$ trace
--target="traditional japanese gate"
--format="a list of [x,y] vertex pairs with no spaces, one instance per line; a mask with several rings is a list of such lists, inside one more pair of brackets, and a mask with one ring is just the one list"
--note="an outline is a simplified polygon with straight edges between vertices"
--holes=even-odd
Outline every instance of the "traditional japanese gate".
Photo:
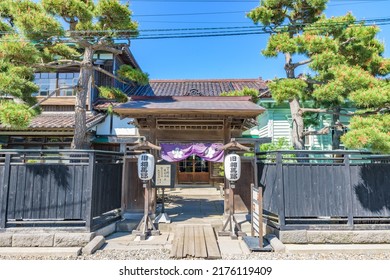
[[[232,138],[240,137],[242,133],[254,124],[247,121],[255,118],[264,111],[264,109],[250,101],[250,97],[195,97],[191,96],[171,97],[144,97],[132,97],[132,101],[114,108],[114,111],[122,117],[134,118],[140,133],[149,143],[161,147],[165,144],[173,144],[177,145],[198,143],[223,145],[229,143]],[[158,159],[165,156],[159,151],[148,149],[148,147],[140,147],[132,150],[132,155],[125,160],[124,168],[124,176],[122,210],[126,213],[143,212],[143,200],[142,183],[133,176],[137,173],[134,171],[137,152],[148,151]],[[213,171],[208,159],[194,152],[177,160],[177,174],[176,183],[212,183]],[[243,211],[248,212],[250,201],[250,191],[247,199],[242,199],[238,191],[235,197]],[[154,212],[156,205],[156,194],[151,196],[151,212]],[[230,208],[226,200],[225,205],[225,213]],[[224,193],[226,199],[228,194]],[[248,200],[247,204],[242,202]]]

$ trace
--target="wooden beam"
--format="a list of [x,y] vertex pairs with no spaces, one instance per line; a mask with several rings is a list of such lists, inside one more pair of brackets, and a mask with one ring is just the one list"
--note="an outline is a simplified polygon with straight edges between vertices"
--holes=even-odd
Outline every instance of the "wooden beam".
[[233,147],[236,147],[240,149],[248,152],[252,151],[252,149],[241,144],[237,142],[236,142],[233,138],[231,142],[226,144],[217,150],[227,150]]
[[129,147],[129,150],[135,150],[145,148],[143,149],[149,148],[151,149],[160,151],[161,149],[161,147],[153,144],[148,141],[142,141],[141,143],[131,147]]

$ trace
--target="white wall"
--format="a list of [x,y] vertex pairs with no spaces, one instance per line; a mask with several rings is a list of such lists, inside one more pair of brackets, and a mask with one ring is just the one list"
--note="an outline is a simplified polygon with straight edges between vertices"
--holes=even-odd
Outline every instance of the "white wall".
[[[123,136],[127,134],[128,135],[138,135],[138,129],[132,124],[128,124],[134,119],[126,118],[121,120],[118,116],[114,115],[108,115],[105,120],[101,123],[97,125],[96,134],[96,135],[105,136],[109,135],[112,136]],[[110,129],[111,125],[111,117],[112,119],[112,130]]]

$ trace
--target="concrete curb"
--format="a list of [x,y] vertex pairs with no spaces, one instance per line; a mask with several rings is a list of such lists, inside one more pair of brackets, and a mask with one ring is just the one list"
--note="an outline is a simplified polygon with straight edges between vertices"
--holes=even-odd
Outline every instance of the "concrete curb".
[[84,254],[88,254],[88,255],[92,254],[103,246],[104,243],[105,245],[105,239],[103,236],[99,235],[100,236],[97,236],[93,239],[82,249],[82,253]]
[[373,254],[388,253],[390,250],[390,244],[286,244],[286,252],[294,254],[306,254],[319,253],[348,254],[346,253],[355,254]]
[[65,247],[67,248],[59,247],[9,247],[5,248],[0,248],[0,256],[14,256],[21,257],[19,256],[28,257],[76,257],[80,255],[81,251],[81,247]]
[[275,236],[277,235],[272,234],[268,234],[263,237],[270,243],[270,244],[273,249],[274,252],[278,252],[282,253],[286,252],[286,246]]

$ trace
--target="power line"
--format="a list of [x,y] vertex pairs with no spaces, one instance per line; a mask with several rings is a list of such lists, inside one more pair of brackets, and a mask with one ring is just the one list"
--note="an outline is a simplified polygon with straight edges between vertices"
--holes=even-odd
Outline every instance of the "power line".
[[[248,11],[217,11],[213,12],[203,12],[183,13],[161,14],[142,14],[138,15],[133,13],[133,17],[154,17],[177,16],[183,16],[206,15],[226,14],[243,13],[248,13]],[[339,1],[331,0],[332,1],[328,2],[327,6],[332,6],[349,5],[369,3],[376,2],[389,2],[390,0],[348,0],[350,1],[343,0]],[[143,2],[222,2],[246,2],[250,3],[251,2],[255,2],[259,3],[259,0],[255,1],[227,1],[223,0],[219,1],[207,1],[191,0],[187,1],[181,0],[183,1],[175,0],[177,1],[161,0],[152,0]],[[340,3],[332,3],[334,2],[342,2]],[[133,2],[137,0],[132,0]],[[143,1],[139,0],[138,1],[142,2]],[[356,3],[351,3],[351,2],[355,2]]]
[[249,11],[224,11],[220,12],[203,12],[185,13],[166,14],[144,14],[136,15],[138,14],[133,14],[132,17],[155,17],[174,16],[184,16],[203,15],[207,15],[226,14],[242,13],[246,13]]
[[[240,3],[259,3],[259,0],[131,0],[131,2],[179,2],[183,3],[187,2],[208,3],[235,3],[239,2]],[[363,0],[331,0],[327,3],[338,2],[383,2],[390,1],[390,0],[369,0],[371,1]]]
[[[79,34],[87,39],[90,38],[92,39],[103,34],[113,33],[112,39],[131,39],[135,40],[150,39],[186,38],[207,37],[234,36],[262,34],[269,34],[270,32],[264,29],[264,26],[244,26],[240,27],[217,27],[195,28],[156,29],[148,29],[136,31],[132,30],[116,30],[94,31],[92,30],[76,31],[72,34]],[[340,22],[316,24],[315,26],[310,26],[305,28],[306,31],[322,31],[329,27],[350,25],[350,22],[344,21],[346,22]],[[360,24],[364,23],[366,26],[379,25],[390,25],[390,17],[384,18],[372,19],[364,21],[355,21],[354,24]],[[21,39],[2,38],[0,41],[21,41]],[[61,40],[72,39],[71,34],[66,35],[68,36],[53,39]],[[279,32],[288,32],[287,28],[286,30],[279,30]],[[0,32],[0,34],[11,34],[8,32]],[[303,24],[298,26],[302,28],[306,25]],[[284,25],[280,28],[286,27],[292,25]],[[71,40],[67,40],[69,43]]]
[[154,20],[150,21],[143,21],[140,23],[171,23],[190,24],[248,24],[248,20],[247,22],[239,21],[157,21],[159,20],[155,21]]

